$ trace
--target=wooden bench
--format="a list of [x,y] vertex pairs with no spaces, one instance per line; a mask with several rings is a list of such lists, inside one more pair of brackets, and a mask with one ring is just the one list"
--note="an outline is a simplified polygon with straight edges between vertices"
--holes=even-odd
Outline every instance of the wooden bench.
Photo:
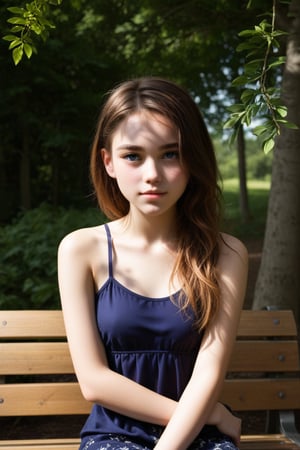
[[[231,405],[235,411],[249,411],[268,410],[271,416],[276,413],[279,426],[271,435],[269,429],[264,435],[243,435],[241,450],[286,449],[294,450],[300,448],[300,438],[295,429],[293,418],[293,410],[300,409],[300,390],[299,357],[296,327],[292,313],[288,311],[243,311],[236,344],[232,360],[222,396],[222,401]],[[67,345],[62,315],[61,311],[0,311],[0,374],[2,383],[0,385],[0,416],[5,417],[67,415],[89,414],[91,405],[83,399],[77,381],[57,381],[56,375],[74,374],[74,372]],[[35,439],[32,429],[32,439],[23,439],[0,441],[0,450],[34,449],[53,450],[78,449],[79,441],[78,435],[72,439]],[[49,375],[46,382],[41,380],[45,375]]]

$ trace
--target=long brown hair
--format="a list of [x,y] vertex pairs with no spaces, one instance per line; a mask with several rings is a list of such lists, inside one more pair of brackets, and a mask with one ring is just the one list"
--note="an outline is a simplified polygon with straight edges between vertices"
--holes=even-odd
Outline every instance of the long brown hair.
[[145,77],[124,82],[115,88],[110,94],[101,112],[92,149],[90,167],[92,181],[100,208],[110,219],[116,219],[127,215],[129,211],[129,203],[120,191],[115,179],[109,177],[103,164],[101,154],[102,147],[110,150],[112,135],[122,120],[136,111],[146,110],[160,114],[169,118],[179,130],[181,158],[189,173],[189,181],[184,193],[178,202],[177,216],[178,253],[171,278],[179,277],[184,295],[180,297],[182,310],[187,310],[190,305],[196,316],[196,325],[198,329],[203,329],[214,316],[218,309],[220,298],[216,266],[219,253],[219,242],[220,190],[218,186],[218,173],[214,149],[205,124],[198,107],[186,91],[172,82],[161,78]]

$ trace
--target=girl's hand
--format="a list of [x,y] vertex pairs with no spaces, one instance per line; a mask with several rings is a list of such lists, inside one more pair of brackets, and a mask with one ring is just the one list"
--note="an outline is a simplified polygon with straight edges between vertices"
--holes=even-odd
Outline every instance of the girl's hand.
[[[231,438],[235,445],[239,448],[240,443],[241,427],[241,419],[233,415],[230,410],[221,403],[217,403],[215,406],[206,423],[206,425],[212,425],[217,427],[220,432],[226,435]],[[159,441],[154,448],[154,450],[162,448]],[[172,448],[169,445],[168,448]]]
[[231,438],[238,448],[240,444],[241,426],[241,419],[232,414],[227,407],[220,403],[217,403],[207,423],[209,425],[215,425],[219,431],[225,434]]

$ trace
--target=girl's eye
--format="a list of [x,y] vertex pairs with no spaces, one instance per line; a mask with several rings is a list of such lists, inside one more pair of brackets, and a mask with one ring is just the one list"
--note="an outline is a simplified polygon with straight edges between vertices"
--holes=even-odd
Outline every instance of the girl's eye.
[[138,161],[140,159],[139,155],[134,153],[129,153],[131,154],[127,154],[124,156],[124,160],[125,159],[132,162]]
[[179,159],[179,152],[174,150],[175,151],[169,151],[164,154],[164,158],[167,159]]

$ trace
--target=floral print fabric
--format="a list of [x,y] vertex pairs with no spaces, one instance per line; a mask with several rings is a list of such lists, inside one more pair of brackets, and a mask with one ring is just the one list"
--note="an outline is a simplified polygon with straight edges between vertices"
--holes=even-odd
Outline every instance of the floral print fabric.
[[[109,435],[105,441],[102,437],[100,442],[97,443],[94,438],[89,438],[81,448],[81,450],[153,450],[149,448],[137,443],[131,442],[128,438],[123,436]],[[238,450],[231,440],[225,435],[220,434],[216,437],[198,437],[188,449],[189,450]]]

